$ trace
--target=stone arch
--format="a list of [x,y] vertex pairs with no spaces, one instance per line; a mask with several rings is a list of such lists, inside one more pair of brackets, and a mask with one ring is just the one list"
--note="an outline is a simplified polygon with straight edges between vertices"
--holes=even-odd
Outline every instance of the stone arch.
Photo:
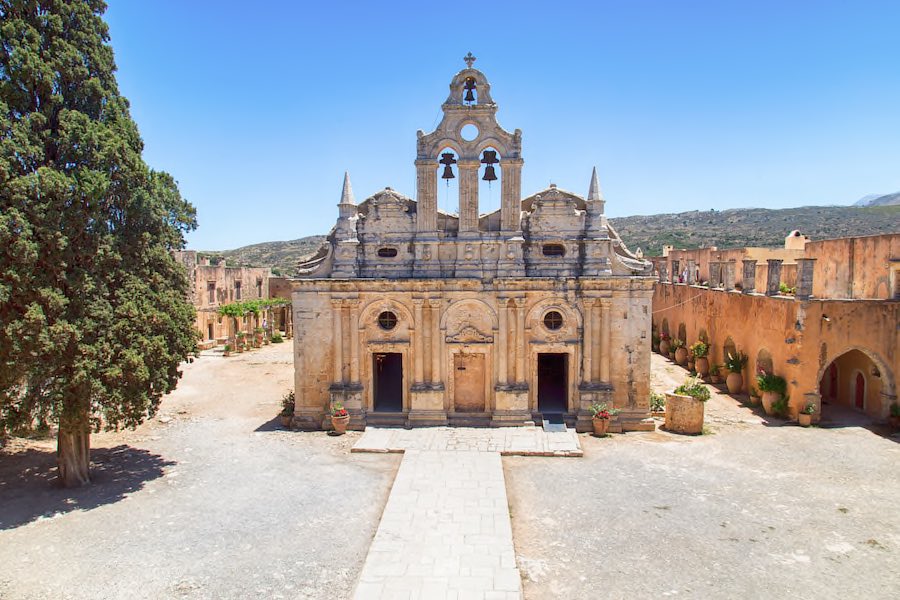
[[382,297],[374,300],[365,305],[360,311],[359,316],[358,329],[365,329],[367,324],[374,323],[378,315],[383,311],[388,310],[398,313],[401,322],[405,324],[406,328],[412,330],[415,324],[412,312],[402,303],[394,299],[386,297]]
[[686,343],[688,342],[687,338],[686,327],[683,322],[678,324],[678,333],[677,338]]
[[526,328],[534,330],[542,318],[545,313],[551,310],[559,310],[563,315],[565,322],[562,330],[567,331],[571,330],[573,334],[576,329],[582,327],[582,315],[578,308],[573,306],[563,298],[547,298],[536,303],[526,314],[525,320]]
[[764,371],[770,374],[774,373],[774,365],[771,353],[767,349],[763,348],[758,351],[755,363],[754,373],[759,373],[760,371]]
[[660,332],[666,334],[666,335],[670,335],[670,331],[668,319],[667,318],[663,318],[660,328]]
[[[442,315],[440,323],[440,328],[445,331],[450,332],[455,328],[461,326],[463,322],[468,322],[477,328],[477,324],[481,324],[484,327],[488,327],[492,330],[498,329],[498,320],[496,312],[485,302],[479,299],[473,298],[467,298],[456,301],[449,305]],[[467,319],[462,313],[466,308],[470,309],[469,315],[484,315],[488,319]],[[489,333],[487,330],[480,333]]]
[[708,345],[710,345],[709,336],[706,329],[704,328],[700,328],[698,336],[698,340],[703,342]]
[[732,355],[737,355],[737,349],[734,341],[731,336],[727,336],[723,345],[723,360],[727,359],[730,353]]
[[452,138],[442,138],[436,142],[434,146],[435,150],[433,158],[436,162],[440,158],[440,154],[446,150],[451,150],[456,154],[458,159],[462,154],[462,148],[460,142]]
[[[816,391],[820,393],[826,387],[835,394],[830,399],[854,409],[854,396],[857,374],[861,374],[865,383],[865,394],[863,412],[875,418],[887,416],[890,402],[895,401],[897,396],[896,377],[889,365],[879,354],[860,346],[847,346],[820,367],[815,380]],[[836,375],[836,382],[829,381],[833,370]],[[842,403],[841,390],[847,396]],[[866,362],[860,361],[858,357],[863,357]],[[833,382],[837,389],[830,388]],[[827,385],[823,385],[828,377]]]

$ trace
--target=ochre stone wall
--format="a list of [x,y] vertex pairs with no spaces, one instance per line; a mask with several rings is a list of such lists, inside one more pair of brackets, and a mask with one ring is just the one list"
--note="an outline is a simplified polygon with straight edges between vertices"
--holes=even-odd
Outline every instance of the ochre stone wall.
[[817,259],[815,269],[816,276],[813,289],[813,295],[821,298],[849,298],[890,299],[894,294],[894,283],[892,278],[892,268],[896,270],[900,264],[900,234],[883,235],[827,240],[807,243],[805,257]]
[[[653,323],[676,335],[682,325],[689,345],[698,339],[703,329],[711,344],[710,363],[723,363],[725,342],[730,337],[737,349],[751,357],[744,375],[745,393],[752,384],[758,361],[770,358],[774,372],[787,380],[792,416],[809,401],[818,401],[819,383],[831,363],[854,349],[869,358],[868,369],[859,356],[838,362],[840,395],[839,404],[851,405],[848,371],[859,368],[866,378],[868,391],[865,412],[876,418],[886,417],[891,402],[896,401],[896,377],[900,369],[900,302],[868,300],[818,300],[802,301],[791,298],[710,290],[702,287],[656,283],[653,299]],[[873,375],[873,365],[879,375]]]

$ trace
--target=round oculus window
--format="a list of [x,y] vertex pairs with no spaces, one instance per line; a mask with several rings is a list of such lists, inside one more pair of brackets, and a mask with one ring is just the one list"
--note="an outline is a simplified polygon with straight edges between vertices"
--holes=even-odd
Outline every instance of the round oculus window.
[[388,311],[384,311],[379,314],[377,321],[380,327],[384,330],[390,331],[396,327],[398,321],[397,317],[394,312]]
[[561,314],[557,311],[550,311],[544,315],[543,322],[545,327],[549,330],[554,331],[558,330],[562,327],[563,323],[563,318]]

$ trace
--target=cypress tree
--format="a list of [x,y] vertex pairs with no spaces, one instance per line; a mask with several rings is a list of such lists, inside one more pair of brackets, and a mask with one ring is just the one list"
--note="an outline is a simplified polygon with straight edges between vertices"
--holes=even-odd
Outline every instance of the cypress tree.
[[162,396],[177,386],[180,364],[196,347],[193,307],[187,301],[187,275],[171,253],[184,247],[184,234],[196,227],[194,208],[182,198],[171,175],[149,169],[141,157],[143,141],[116,84],[114,59],[101,0],[0,0],[0,433],[38,422],[58,424],[58,475],[65,486],[88,483],[90,432],[136,426],[156,411]]

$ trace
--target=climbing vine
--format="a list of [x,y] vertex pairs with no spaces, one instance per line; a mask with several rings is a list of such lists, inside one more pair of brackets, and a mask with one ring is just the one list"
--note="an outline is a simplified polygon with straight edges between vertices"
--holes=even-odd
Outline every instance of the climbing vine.
[[238,318],[250,314],[259,315],[262,310],[281,306],[290,305],[290,300],[282,298],[270,298],[266,299],[251,299],[227,304],[223,305],[218,308],[218,315]]

